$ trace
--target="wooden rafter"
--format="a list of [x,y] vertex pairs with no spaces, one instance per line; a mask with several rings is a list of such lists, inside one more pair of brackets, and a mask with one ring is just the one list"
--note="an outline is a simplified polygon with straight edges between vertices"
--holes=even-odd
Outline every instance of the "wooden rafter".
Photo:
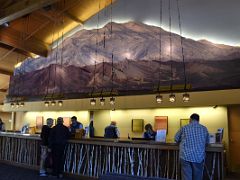
[[[42,56],[47,56],[49,48],[49,45],[33,37],[26,39],[20,38],[23,36],[22,33],[10,28],[0,29],[0,42],[3,44],[5,44],[22,50],[36,54]],[[28,35],[23,35],[26,36]]]
[[[30,53],[19,49],[14,49],[13,52],[19,53],[25,56],[29,57],[33,57],[34,56]],[[0,43],[0,47],[5,49],[8,50],[12,50],[12,47],[8,45]],[[1,58],[2,58],[1,56],[0,60],[1,62]]]
[[[46,27],[47,25],[51,23],[51,21],[47,21],[44,23],[28,35],[26,36],[28,37],[24,38],[24,41],[31,39],[35,33],[36,34],[38,32],[42,29]],[[72,3],[68,3],[65,8],[64,8],[59,12],[56,14],[56,18],[58,18],[66,11],[71,8],[75,6],[80,2],[78,1],[68,1]],[[13,48],[10,50],[8,51],[11,52],[6,55],[6,56],[8,55],[16,49],[16,48],[14,45]],[[2,59],[0,56],[0,60]],[[34,54],[36,54],[35,52]],[[28,51],[29,53],[29,50]]]
[[2,10],[1,9],[0,20],[0,25],[5,24],[3,23],[9,22],[23,16],[28,14],[32,12],[47,6],[57,2],[58,0],[40,0],[42,1],[36,0],[20,0],[22,1],[18,1],[12,5]]

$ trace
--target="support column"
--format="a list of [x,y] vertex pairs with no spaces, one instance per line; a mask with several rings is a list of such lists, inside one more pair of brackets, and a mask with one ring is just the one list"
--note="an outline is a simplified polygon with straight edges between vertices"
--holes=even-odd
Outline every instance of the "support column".
[[15,131],[16,117],[16,112],[12,112],[11,115],[11,130]]

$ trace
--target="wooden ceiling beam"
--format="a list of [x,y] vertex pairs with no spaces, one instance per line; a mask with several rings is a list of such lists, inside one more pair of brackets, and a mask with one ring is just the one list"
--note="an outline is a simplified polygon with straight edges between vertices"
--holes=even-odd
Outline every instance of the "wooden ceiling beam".
[[46,57],[50,48],[49,45],[33,37],[28,38],[30,39],[22,38],[21,38],[22,36],[26,37],[27,35],[10,28],[9,26],[9,28],[5,28],[0,30],[0,41],[3,45],[4,44],[20,49],[24,51],[31,52],[38,55]]
[[[28,57],[32,57],[33,59],[33,57],[32,53],[27,52],[19,49],[15,49],[11,52],[19,53],[23,55]],[[0,48],[3,48],[7,50],[12,50],[12,46],[7,45],[0,42]]]
[[13,75],[13,72],[0,68],[0,74],[7,75],[9,76]]
[[61,18],[57,17],[59,18],[55,18],[56,15],[52,15],[47,12],[43,10],[38,10],[40,11],[36,11],[35,14],[39,14],[40,16],[44,16],[45,17],[49,20],[53,22],[62,23],[62,22]]
[[0,17],[0,25],[5,24],[3,23],[9,22],[37,10],[55,3],[60,0],[40,0],[42,1],[36,0],[20,0],[22,1],[18,1],[12,5],[6,8],[1,10]]

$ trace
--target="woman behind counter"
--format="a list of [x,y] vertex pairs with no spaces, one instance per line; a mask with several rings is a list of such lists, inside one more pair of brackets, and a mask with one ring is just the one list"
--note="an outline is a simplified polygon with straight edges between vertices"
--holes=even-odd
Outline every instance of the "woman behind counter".
[[148,139],[153,139],[154,141],[156,134],[156,133],[153,129],[151,124],[146,124],[145,126],[145,130],[146,130],[143,135],[143,138]]
[[0,119],[0,131],[5,131],[5,125],[1,118]]

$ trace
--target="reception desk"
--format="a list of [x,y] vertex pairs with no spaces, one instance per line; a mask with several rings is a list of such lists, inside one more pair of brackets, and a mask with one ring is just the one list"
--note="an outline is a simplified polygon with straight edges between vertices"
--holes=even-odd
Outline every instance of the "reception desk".
[[[66,155],[64,168],[64,172],[80,175],[95,177],[109,172],[112,173],[125,174],[149,177],[159,177],[173,179],[180,179],[180,173],[179,158],[178,154],[179,150],[178,145],[174,143],[159,143],[154,141],[130,140],[121,140],[85,138],[87,139],[73,140],[69,140],[65,152]],[[9,163],[38,168],[40,159],[40,140],[39,136],[33,135],[23,135],[11,133],[0,133],[0,160]],[[224,172],[223,153],[224,149],[222,144],[210,144],[206,150],[206,158],[204,172],[205,179],[224,179]]]

